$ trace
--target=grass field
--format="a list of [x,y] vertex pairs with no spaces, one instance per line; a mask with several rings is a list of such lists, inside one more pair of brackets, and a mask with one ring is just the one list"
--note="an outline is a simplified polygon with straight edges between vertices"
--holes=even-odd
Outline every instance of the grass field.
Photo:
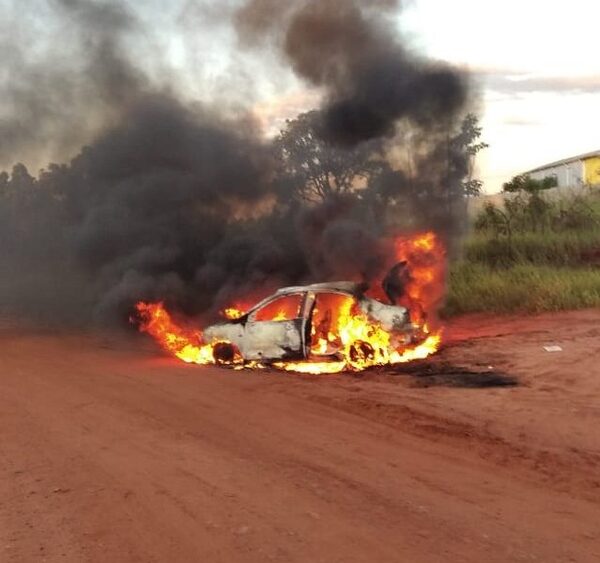
[[600,268],[582,267],[565,267],[559,268],[524,263],[501,269],[482,264],[462,263],[452,268],[450,276],[450,288],[444,313],[449,316],[466,313],[482,312],[506,313],[519,311],[531,313],[593,307],[600,306]]
[[[572,225],[568,227],[539,230],[520,218],[519,229],[508,236],[490,228],[478,228],[466,242],[462,258],[450,266],[448,299],[442,313],[446,316],[477,312],[509,313],[514,312],[541,312],[593,307],[600,307],[600,198],[596,192],[585,199],[586,208],[590,210],[584,225]],[[560,202],[545,213],[563,213]]]

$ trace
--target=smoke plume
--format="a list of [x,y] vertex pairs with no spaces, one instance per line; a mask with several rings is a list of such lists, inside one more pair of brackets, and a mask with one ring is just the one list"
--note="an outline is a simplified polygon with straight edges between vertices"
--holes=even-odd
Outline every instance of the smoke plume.
[[289,3],[272,0],[252,0],[237,13],[238,28],[245,44],[254,45],[267,41],[275,44],[295,72],[309,83],[325,89],[325,103],[322,109],[322,134],[334,142],[351,145],[373,138],[393,135],[398,120],[409,117],[423,127],[430,127],[455,115],[464,105],[467,93],[465,78],[455,70],[441,64],[425,61],[409,53],[399,41],[387,15],[397,10],[398,0],[307,0]]
[[[282,62],[302,81],[323,91],[323,104],[312,113],[310,135],[330,164],[363,159],[369,171],[355,165],[356,174],[343,184],[333,180],[333,172],[320,177],[322,196],[318,200],[301,198],[304,167],[294,167],[280,142],[266,139],[247,107],[232,112],[223,95],[206,103],[186,101],[168,61],[148,44],[152,55],[139,62],[139,42],[152,33],[147,24],[120,0],[49,0],[41,3],[54,23],[42,41],[34,38],[40,20],[19,12],[17,1],[7,6],[9,24],[19,32],[1,36],[6,65],[0,77],[0,161],[9,171],[0,174],[0,313],[25,315],[51,322],[84,324],[125,320],[137,300],[165,300],[169,306],[193,315],[209,314],[238,296],[258,295],[283,284],[340,279],[371,280],[386,261],[384,237],[396,229],[433,227],[449,235],[458,231],[463,218],[461,182],[466,169],[466,154],[447,141],[467,101],[466,79],[460,72],[412,55],[397,37],[391,21],[398,8],[396,1],[322,0],[252,0],[235,9],[232,17],[242,50],[257,53],[275,47]],[[410,137],[412,150],[409,175],[393,154]],[[44,158],[59,159],[34,177],[20,161],[37,162]],[[390,219],[390,208],[405,216]]]

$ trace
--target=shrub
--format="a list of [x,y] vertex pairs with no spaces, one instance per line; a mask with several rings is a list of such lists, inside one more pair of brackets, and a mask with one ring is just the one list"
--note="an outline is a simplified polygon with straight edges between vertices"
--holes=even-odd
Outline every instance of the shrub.
[[451,266],[447,303],[442,313],[446,316],[474,312],[506,313],[511,312],[537,312],[600,306],[600,270],[597,266],[600,255],[600,195],[593,192],[557,199],[544,198],[538,191],[530,193],[521,192],[507,199],[502,207],[488,203],[475,220],[474,233],[465,244],[462,259]]
[[557,186],[558,182],[556,176],[548,176],[541,180],[536,180],[527,175],[517,175],[510,180],[510,181],[503,184],[503,191],[512,193],[524,191],[524,192],[533,193],[543,190],[549,189]]

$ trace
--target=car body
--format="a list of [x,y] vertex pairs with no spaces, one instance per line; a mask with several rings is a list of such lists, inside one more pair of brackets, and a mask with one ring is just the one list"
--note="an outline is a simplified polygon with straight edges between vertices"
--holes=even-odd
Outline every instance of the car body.
[[[393,334],[405,344],[412,341],[415,329],[411,322],[408,310],[402,306],[386,304],[365,295],[365,285],[352,282],[333,282],[303,286],[282,288],[269,297],[261,301],[237,319],[209,326],[204,332],[204,340],[208,343],[229,343],[223,346],[215,346],[215,359],[219,362],[228,363],[235,355],[246,361],[259,361],[263,362],[308,360],[316,356],[334,358],[339,354],[340,343],[331,332],[331,327],[334,322],[332,315],[338,315],[341,308],[363,314],[376,325]],[[317,335],[330,335],[319,340]]]

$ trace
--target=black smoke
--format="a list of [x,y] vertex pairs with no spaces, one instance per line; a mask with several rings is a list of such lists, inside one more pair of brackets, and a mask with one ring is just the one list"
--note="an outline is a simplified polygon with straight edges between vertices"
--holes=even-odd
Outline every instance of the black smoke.
[[374,138],[394,136],[398,120],[409,118],[424,128],[435,128],[439,121],[454,117],[463,107],[467,98],[466,77],[446,65],[425,60],[409,52],[397,37],[390,15],[397,12],[399,2],[392,0],[300,0],[296,2],[280,2],[276,0],[251,0],[237,13],[237,24],[244,42],[252,46],[267,42],[275,45],[297,74],[311,84],[325,89],[325,101],[322,111],[322,134],[335,143],[353,145]]
[[[396,2],[321,1],[271,2],[250,1],[235,12],[234,21],[244,46],[261,35],[277,46],[292,70],[309,84],[325,88],[323,106],[317,109],[316,135],[343,152],[370,141],[375,159],[391,161],[389,145],[400,139],[397,132],[408,125],[418,145],[411,178],[390,164],[369,188],[308,203],[289,196],[294,183],[282,169],[274,143],[266,139],[248,111],[231,112],[219,98],[203,104],[186,102],[174,82],[156,79],[157,70],[169,64],[159,60],[151,69],[136,62],[134,43],[149,32],[124,0],[51,0],[42,3],[59,24],[43,55],[28,49],[27,42],[4,39],[6,68],[0,86],[5,113],[0,114],[0,161],[8,164],[35,156],[76,154],[63,164],[50,164],[34,178],[21,163],[0,174],[0,313],[25,315],[51,322],[85,324],[126,320],[136,300],[165,300],[169,306],[192,315],[211,314],[237,296],[264,294],[280,285],[340,278],[368,280],[378,274],[387,257],[381,239],[390,232],[384,219],[390,201],[405,201],[403,209],[414,221],[410,227],[436,227],[453,234],[462,220],[460,183],[466,164],[465,155],[445,142],[467,99],[464,77],[451,69],[410,56],[392,31],[389,15]],[[26,28],[13,2],[12,23]]]
[[70,0],[34,0],[25,4],[16,0],[9,0],[0,6],[0,50],[2,54],[2,68],[0,75],[0,164],[9,165],[24,158],[38,165],[45,164],[44,158],[61,158],[78,150],[101,130],[117,123],[143,93],[152,90],[148,77],[127,55],[128,44],[145,32],[125,3],[108,1]]

